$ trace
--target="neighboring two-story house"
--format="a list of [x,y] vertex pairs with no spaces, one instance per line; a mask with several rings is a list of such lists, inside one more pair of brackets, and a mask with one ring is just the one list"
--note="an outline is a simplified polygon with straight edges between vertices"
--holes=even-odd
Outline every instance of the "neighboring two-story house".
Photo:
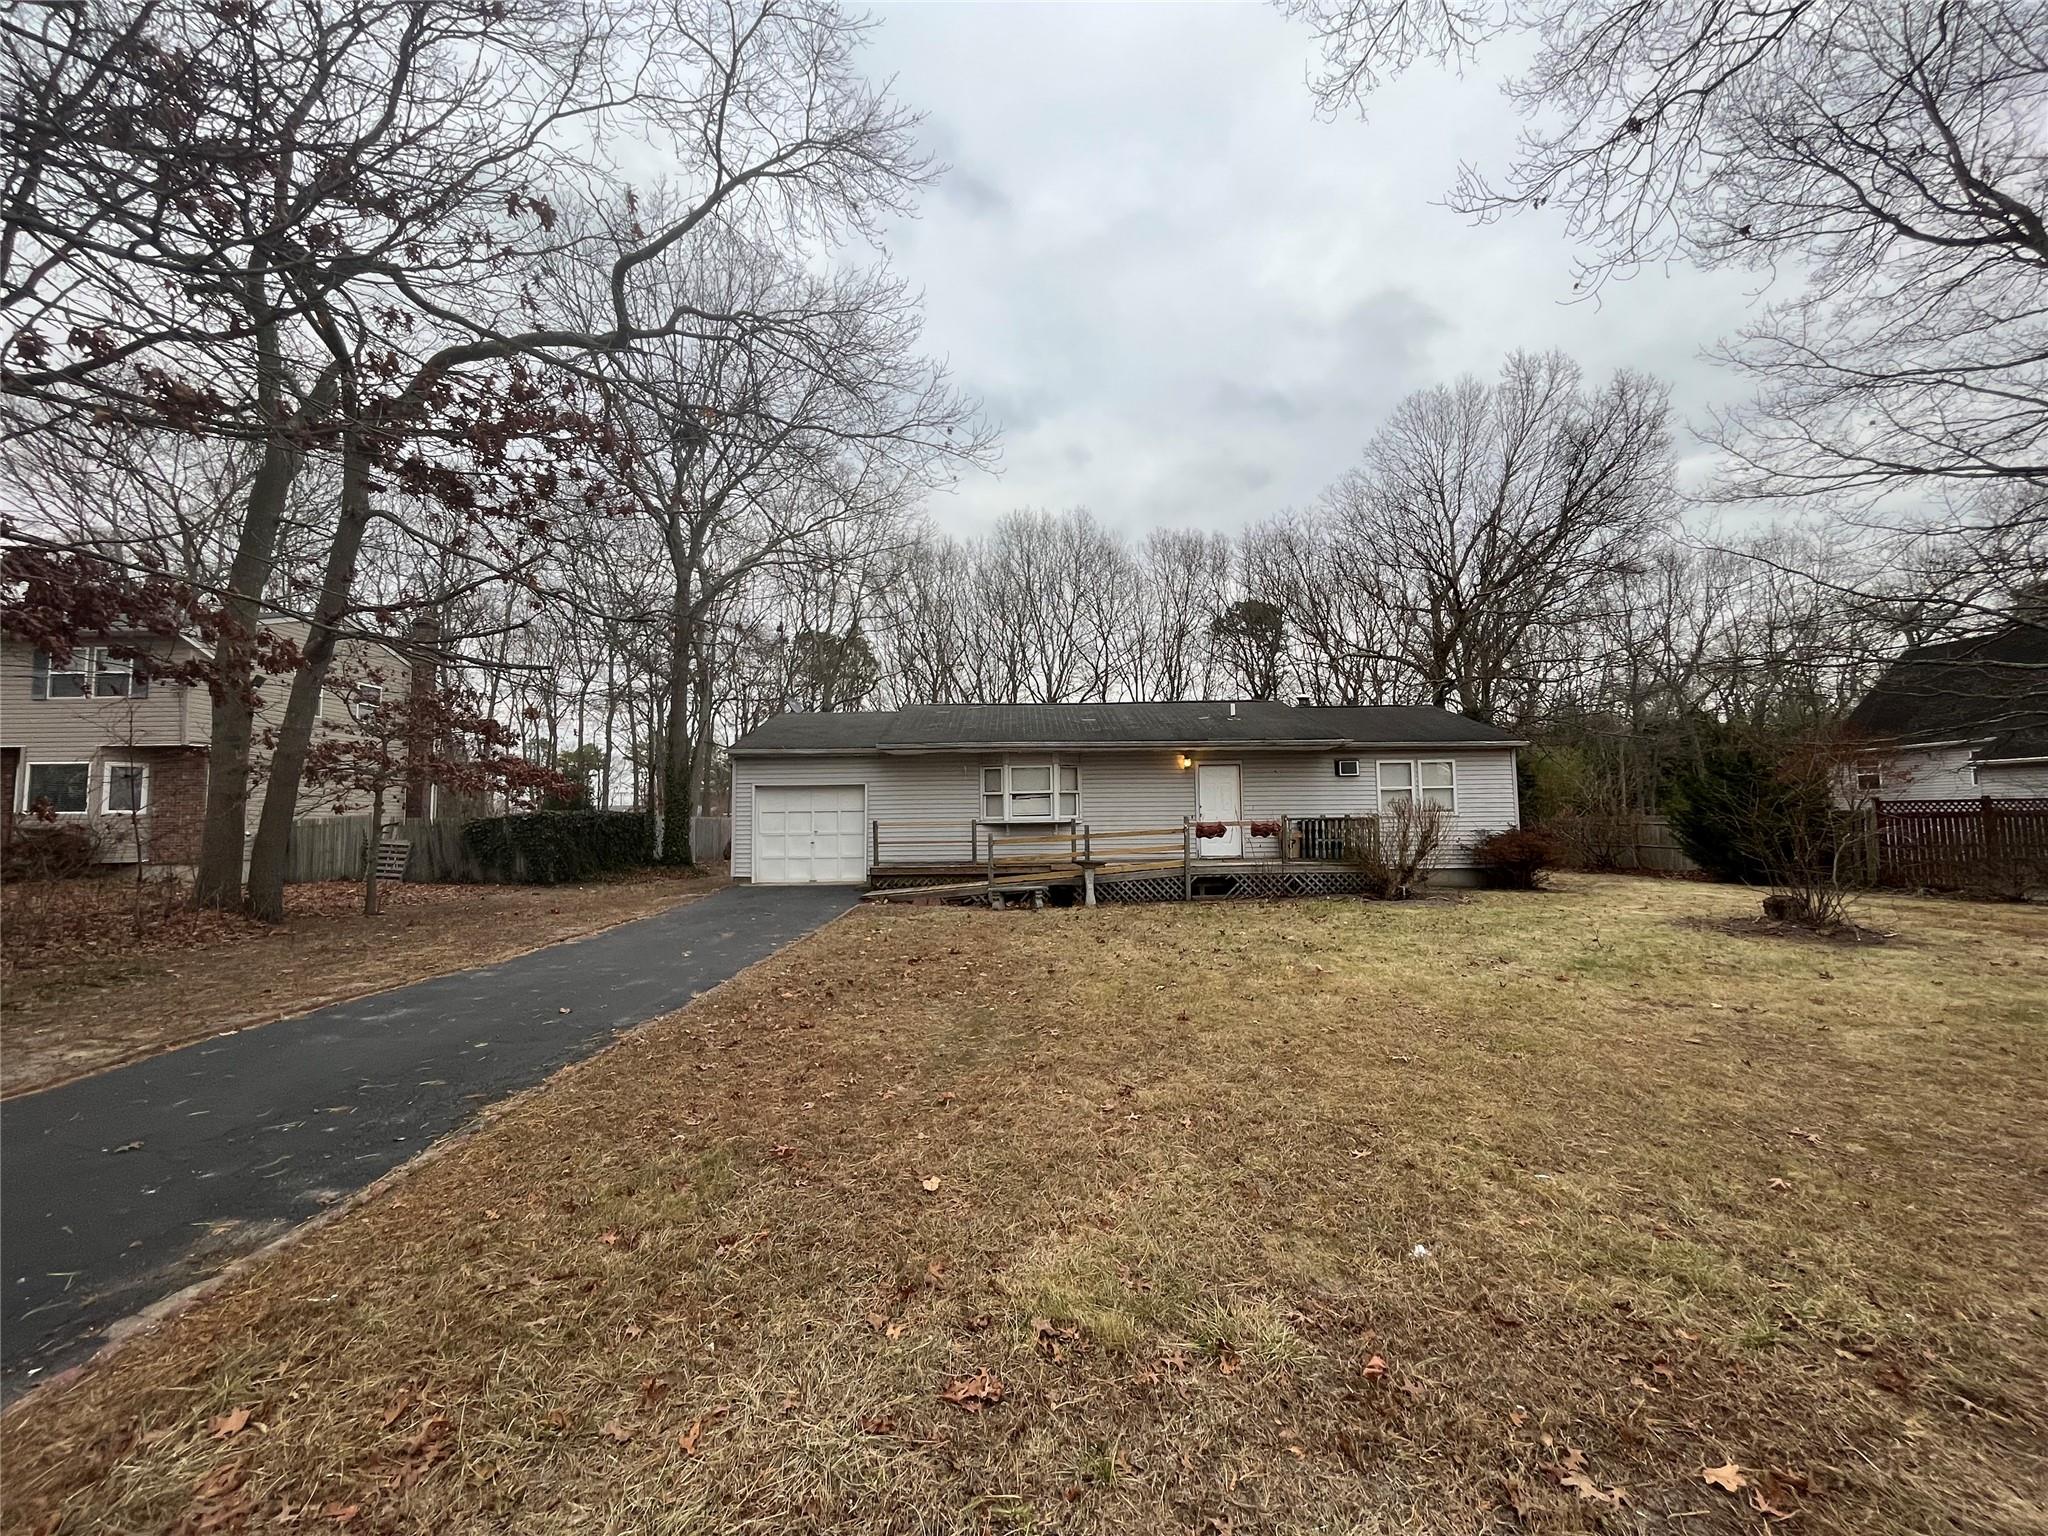
[[1900,656],[1850,715],[1847,727],[1872,749],[1858,772],[1858,792],[1886,800],[1930,800],[1979,797],[2024,798],[2048,796],[2048,611],[2037,607],[2013,622],[1983,634],[1917,648]]
[[[159,672],[206,655],[206,642],[195,637],[102,637],[60,661],[10,636],[0,635],[0,811],[11,835],[14,821],[42,803],[57,820],[89,824],[108,862],[189,865],[197,860],[209,768],[210,701],[205,688],[149,680],[150,666],[114,656],[114,649],[141,651],[160,659]],[[329,686],[322,691],[319,731],[353,729],[347,692],[409,687],[412,670],[399,649],[366,639],[349,639],[339,649]],[[263,685],[256,724],[255,778],[247,807],[247,833],[253,835],[262,809],[266,760],[260,739],[281,724],[291,679],[278,676]],[[367,811],[367,804],[337,803],[332,790],[302,788],[296,812],[302,819]],[[307,627],[303,621],[278,619],[265,624],[303,643]]]

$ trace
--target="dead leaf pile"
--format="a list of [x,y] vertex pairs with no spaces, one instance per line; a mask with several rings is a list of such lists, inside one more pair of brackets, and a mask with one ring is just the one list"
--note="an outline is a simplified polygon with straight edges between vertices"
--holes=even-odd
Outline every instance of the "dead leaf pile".
[[941,1400],[975,1414],[1003,1399],[1004,1387],[1003,1381],[986,1368],[971,1375],[952,1380],[938,1393]]

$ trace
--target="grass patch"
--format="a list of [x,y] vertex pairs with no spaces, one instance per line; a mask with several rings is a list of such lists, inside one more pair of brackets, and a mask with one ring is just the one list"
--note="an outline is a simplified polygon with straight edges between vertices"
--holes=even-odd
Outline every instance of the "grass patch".
[[[1750,897],[1698,884],[1567,877],[1556,891],[1399,906],[1337,901],[1010,914],[865,908],[522,1102],[487,1131],[79,1379],[37,1396],[3,1426],[9,1525],[77,1531],[345,1523],[347,1530],[1289,1531],[1758,1530],[1784,1510],[1800,1532],[2042,1532],[2048,1472],[2048,1228],[2041,1201],[2048,916],[2014,908],[1874,900],[1866,917],[1912,942],[1864,948],[1782,944],[1717,931]],[[1699,1476],[1732,1459],[1750,1482],[1729,1494]]]

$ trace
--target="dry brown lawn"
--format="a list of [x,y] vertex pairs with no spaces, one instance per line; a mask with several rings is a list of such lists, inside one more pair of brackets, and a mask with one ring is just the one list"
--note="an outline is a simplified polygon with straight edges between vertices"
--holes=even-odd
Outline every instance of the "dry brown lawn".
[[653,873],[589,885],[550,887],[386,885],[382,893],[385,910],[373,920],[360,914],[361,887],[353,881],[288,886],[286,923],[272,927],[235,914],[195,911],[179,904],[175,890],[138,896],[133,882],[113,877],[36,888],[13,883],[0,892],[0,1096],[24,1092],[217,1033],[274,1021],[312,1008],[471,966],[495,963],[535,948],[666,909],[716,886],[716,880]]
[[480,1133],[73,1380],[48,1387],[4,1422],[6,1520],[12,1529],[486,1532],[1481,1531],[2011,1533],[2048,1531],[2048,1329],[2044,1324],[2048,912],[1956,903],[1870,902],[1862,917],[1901,936],[1888,946],[1833,945],[1715,929],[1753,898],[1703,885],[1575,877],[1557,891],[1392,905],[1337,901],[1012,914],[865,908],[520,1101]]

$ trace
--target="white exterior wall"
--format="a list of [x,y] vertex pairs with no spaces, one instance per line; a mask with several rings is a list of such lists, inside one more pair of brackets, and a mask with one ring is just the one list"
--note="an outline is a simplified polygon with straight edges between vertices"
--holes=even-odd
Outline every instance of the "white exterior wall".
[[1994,792],[1978,785],[1970,770],[1973,749],[1965,744],[1950,747],[1899,750],[1883,756],[1880,761],[1882,784],[1877,790],[1860,792],[1887,801],[1903,801],[1972,798]]
[[[969,752],[893,755],[862,754],[733,759],[733,879],[751,880],[755,785],[866,784],[868,819],[882,822],[885,862],[914,861],[891,846],[891,824],[933,822],[958,824],[957,850],[944,841],[945,827],[920,827],[921,857],[930,861],[965,861],[969,856],[969,825],[981,816],[980,769],[1005,762],[1067,762],[1080,766],[1080,820],[1098,832],[1175,827],[1196,814],[1196,772],[1178,768],[1176,752],[1147,750],[993,754]],[[1436,748],[1357,753],[1245,750],[1191,751],[1194,762],[1236,763],[1241,767],[1243,821],[1376,812],[1378,761],[1450,760],[1455,766],[1457,804],[1436,863],[1446,869],[1469,866],[1468,846],[1478,838],[1519,824],[1513,749]],[[1333,762],[1340,755],[1361,757],[1361,778],[1337,778]],[[1276,839],[1246,839],[1247,857],[1277,857]]]
[[1978,772],[1978,783],[1972,793],[2008,798],[2048,797],[2048,762],[2001,764],[1992,763],[1981,766]]

